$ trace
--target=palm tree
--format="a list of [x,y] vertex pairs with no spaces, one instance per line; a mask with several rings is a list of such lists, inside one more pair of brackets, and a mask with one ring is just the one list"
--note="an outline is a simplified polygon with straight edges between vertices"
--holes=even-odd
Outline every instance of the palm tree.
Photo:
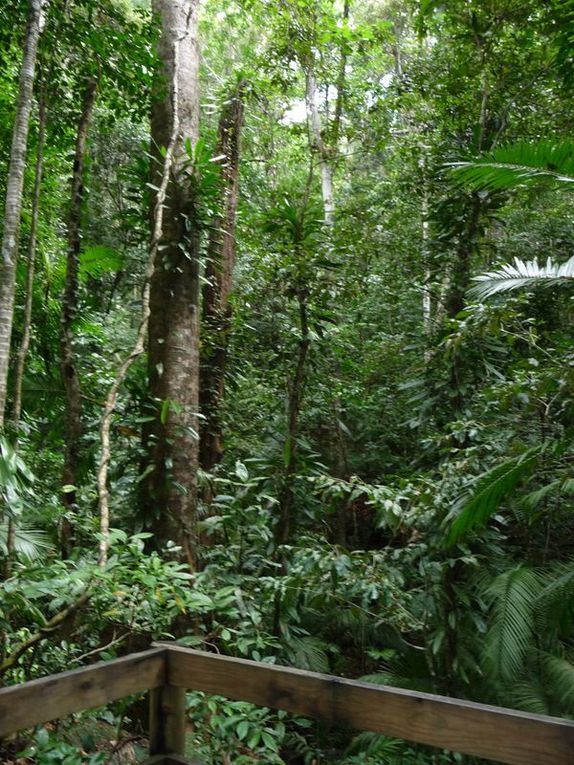
[[569,283],[574,277],[574,256],[562,264],[556,264],[551,258],[547,259],[545,264],[540,264],[537,260],[525,261],[515,257],[513,264],[506,264],[495,270],[478,275],[473,280],[479,283],[471,289],[471,294],[477,298],[483,300],[495,294],[509,291],[524,287],[530,289],[537,287],[559,286]]
[[[574,182],[574,142],[568,140],[556,141],[545,139],[534,143],[523,141],[501,148],[472,161],[451,163],[452,172],[459,181],[477,191],[499,191],[543,184],[569,189]],[[566,284],[574,278],[574,256],[563,264],[557,264],[549,257],[543,266],[537,260],[527,261],[515,258],[514,262],[475,277],[478,284],[470,291],[477,299],[485,299],[495,294],[524,287],[528,289]]]
[[478,191],[483,190],[489,191],[504,190],[541,183],[553,183],[563,187],[574,183],[574,142],[567,140],[557,142],[550,139],[544,139],[537,142],[520,141],[508,146],[502,147],[471,161],[462,161],[448,164],[454,174],[460,181]]

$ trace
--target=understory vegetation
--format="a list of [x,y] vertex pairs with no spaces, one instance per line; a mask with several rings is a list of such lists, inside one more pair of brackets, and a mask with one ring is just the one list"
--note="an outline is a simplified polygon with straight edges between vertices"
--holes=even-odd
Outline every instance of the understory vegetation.
[[[192,648],[568,718],[574,716],[574,143],[571,139],[574,14],[573,0],[203,0],[61,0],[0,2],[0,188],[5,204],[0,291],[0,685],[10,685],[147,648],[156,639]],[[188,749],[206,765],[328,765],[448,765],[479,761],[374,734],[330,729],[320,723],[243,703],[190,692]],[[144,701],[134,698],[1,741],[1,762],[70,765],[132,764],[145,756]]]

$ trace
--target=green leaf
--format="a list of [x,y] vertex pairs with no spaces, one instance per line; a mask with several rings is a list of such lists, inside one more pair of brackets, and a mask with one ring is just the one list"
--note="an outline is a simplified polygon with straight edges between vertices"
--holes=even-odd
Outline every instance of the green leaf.
[[243,740],[247,736],[249,729],[249,724],[247,720],[242,720],[237,726],[236,730],[236,734],[239,740]]
[[498,509],[503,499],[516,487],[520,480],[532,471],[539,457],[543,447],[536,447],[515,458],[505,461],[477,478],[475,484],[475,489],[470,499],[466,496],[460,499],[455,506],[456,517],[448,534],[447,545],[452,545],[471,531],[483,528]]
[[168,418],[170,407],[170,400],[165,398],[162,402],[160,413],[160,421],[162,425],[166,424]]
[[212,609],[214,606],[213,600],[205,594],[200,592],[193,592],[188,595],[187,600],[187,604],[192,608],[207,610]]
[[521,673],[527,652],[533,647],[534,623],[534,607],[541,588],[539,579],[535,572],[524,566],[518,566],[498,576],[488,588],[487,595],[492,601],[491,626],[485,639],[485,661],[486,667],[492,677],[509,682],[514,681]]
[[267,748],[273,750],[271,751],[276,751],[278,747],[278,744],[275,738],[271,734],[264,730],[261,735],[264,743]]
[[238,478],[243,482],[247,482],[249,478],[249,474],[247,469],[243,462],[237,459],[235,466],[235,472]]
[[124,260],[123,255],[110,247],[98,245],[86,247],[80,255],[79,264],[79,277],[83,280],[100,277],[108,273],[112,273],[116,272],[122,268]]
[[250,736],[247,745],[252,750],[259,745],[261,737],[261,733],[259,730],[255,730]]

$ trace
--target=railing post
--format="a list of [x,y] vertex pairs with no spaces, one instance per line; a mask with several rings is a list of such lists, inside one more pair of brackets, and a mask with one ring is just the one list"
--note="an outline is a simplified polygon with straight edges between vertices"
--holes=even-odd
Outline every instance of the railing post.
[[167,684],[150,691],[150,742],[149,749],[150,755],[185,755],[185,747],[186,697],[185,689]]

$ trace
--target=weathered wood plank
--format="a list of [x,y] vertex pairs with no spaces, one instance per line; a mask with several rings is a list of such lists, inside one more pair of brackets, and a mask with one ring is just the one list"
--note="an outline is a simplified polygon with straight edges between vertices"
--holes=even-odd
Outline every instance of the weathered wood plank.
[[185,755],[186,697],[184,688],[171,685],[165,685],[151,691],[150,698],[150,742],[149,749],[150,755]]
[[574,723],[560,719],[522,713],[511,710],[428,694],[378,686],[310,672],[226,657],[178,647],[169,647],[167,680],[171,684],[320,719],[334,725],[376,732],[399,738],[514,765],[571,765],[574,761]]
[[39,724],[76,712],[106,704],[113,700],[163,685],[166,677],[166,649],[160,647],[113,660],[35,680],[21,685],[0,689],[0,737]]

